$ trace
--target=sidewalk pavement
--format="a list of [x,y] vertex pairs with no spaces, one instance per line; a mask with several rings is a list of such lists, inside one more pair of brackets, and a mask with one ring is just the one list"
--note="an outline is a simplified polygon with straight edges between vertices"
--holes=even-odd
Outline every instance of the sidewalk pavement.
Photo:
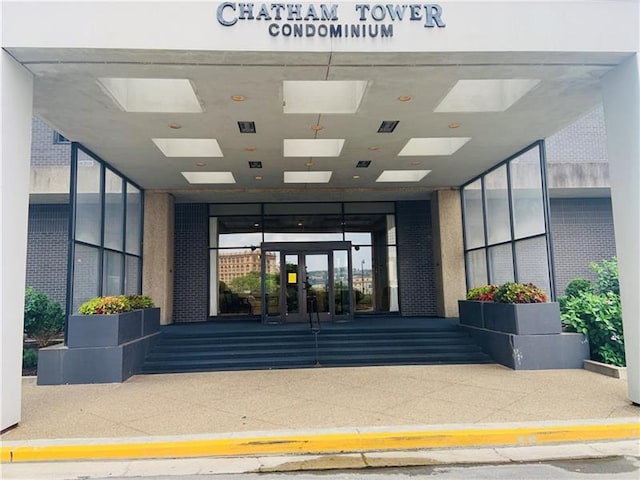
[[[334,463],[347,469],[353,462],[370,466],[386,456],[396,462],[432,461],[438,449],[445,448],[444,457],[465,459],[465,452],[489,449],[489,458],[511,459],[508,448],[536,447],[539,455],[568,450],[568,442],[581,449],[580,457],[614,452],[619,444],[619,454],[639,456],[640,409],[627,400],[626,381],[580,370],[514,371],[499,365],[449,365],[445,366],[399,366],[197,373],[191,374],[135,376],[123,384],[37,386],[30,377],[23,382],[23,420],[17,428],[2,435],[2,467],[18,468],[18,462],[101,459],[124,460],[151,458],[224,457],[227,465],[249,456],[252,471],[275,465],[285,468]],[[288,455],[315,454],[324,459],[296,457],[289,459]],[[22,464],[35,473],[43,464]],[[279,455],[265,461],[263,455]],[[561,443],[562,449],[546,446]]]

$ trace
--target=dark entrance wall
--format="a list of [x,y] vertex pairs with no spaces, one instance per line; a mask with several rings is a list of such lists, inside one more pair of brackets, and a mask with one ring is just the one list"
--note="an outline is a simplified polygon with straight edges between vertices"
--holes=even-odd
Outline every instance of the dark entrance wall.
[[49,297],[58,302],[65,308],[66,302],[67,279],[68,237],[68,204],[30,204],[29,209],[27,251],[26,287],[32,287],[39,291],[46,293]]
[[206,321],[209,316],[208,304],[209,298],[209,250],[208,227],[208,204],[175,204],[175,250],[174,273],[174,313],[173,317],[175,322],[195,322]]
[[397,202],[396,209],[398,260],[398,272],[400,311],[403,316],[437,316],[435,277],[435,270],[433,260],[433,241],[432,232],[431,209],[429,201],[415,201],[411,202]]

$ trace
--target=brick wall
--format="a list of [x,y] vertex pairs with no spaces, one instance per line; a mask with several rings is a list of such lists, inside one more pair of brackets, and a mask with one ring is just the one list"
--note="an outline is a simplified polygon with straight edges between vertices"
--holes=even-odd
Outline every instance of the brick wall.
[[174,279],[174,322],[193,322],[204,321],[208,320],[209,277],[208,204],[175,204],[175,256]]
[[397,202],[396,218],[397,226],[398,271],[400,311],[403,316],[418,316],[422,315],[433,316],[437,315],[435,280],[435,271],[433,261],[433,245],[430,201],[418,201],[414,202]]
[[611,258],[616,255],[614,229],[610,198],[581,198],[559,199],[551,199],[550,211],[552,239],[554,254],[556,285],[557,294],[562,295],[568,282],[576,277],[594,280],[596,275],[589,267],[589,263]]
[[34,288],[45,293],[58,302],[65,308],[67,283],[68,234],[68,205],[30,205],[29,212],[27,251],[26,286]]
[[44,121],[34,117],[32,121],[31,165],[36,167],[47,166],[68,166],[70,162],[71,147],[70,143],[58,144],[54,144],[54,130],[49,127]]
[[545,140],[547,163],[595,163],[608,162],[604,116],[603,106],[601,105],[582,118]]

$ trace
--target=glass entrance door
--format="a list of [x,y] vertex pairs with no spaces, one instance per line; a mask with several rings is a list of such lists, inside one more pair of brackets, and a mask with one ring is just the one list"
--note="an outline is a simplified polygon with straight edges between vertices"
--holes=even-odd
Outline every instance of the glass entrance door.
[[350,275],[350,247],[349,242],[306,242],[302,243],[263,243],[261,248],[264,258],[277,258],[278,262],[263,262],[264,281],[263,320],[268,323],[277,322],[307,322],[311,319],[323,321],[348,320],[352,319],[352,275]]

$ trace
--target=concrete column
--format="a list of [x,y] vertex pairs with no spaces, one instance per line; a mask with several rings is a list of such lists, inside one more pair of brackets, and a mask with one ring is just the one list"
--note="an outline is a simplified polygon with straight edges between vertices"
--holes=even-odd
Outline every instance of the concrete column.
[[0,366],[1,388],[0,407],[1,431],[17,424],[21,419],[21,376],[26,259],[30,166],[31,129],[33,100],[33,75],[2,50],[0,83],[2,120],[1,124],[2,156],[0,163],[0,220],[2,227],[0,238],[0,312],[1,341]]
[[431,200],[433,235],[433,247],[436,278],[437,312],[439,316],[448,317],[458,317],[458,306],[457,301],[465,298],[466,290],[464,261],[461,199],[459,190],[441,190],[433,193]]
[[628,379],[628,394],[632,402],[640,404],[640,206],[640,70],[638,53],[604,77],[602,84],[610,170],[611,189],[616,245],[619,267],[624,332]]
[[143,294],[150,296],[161,310],[161,324],[169,324],[173,322],[174,250],[174,229],[175,224],[174,199],[170,194],[165,193],[145,192],[144,207],[143,271]]

